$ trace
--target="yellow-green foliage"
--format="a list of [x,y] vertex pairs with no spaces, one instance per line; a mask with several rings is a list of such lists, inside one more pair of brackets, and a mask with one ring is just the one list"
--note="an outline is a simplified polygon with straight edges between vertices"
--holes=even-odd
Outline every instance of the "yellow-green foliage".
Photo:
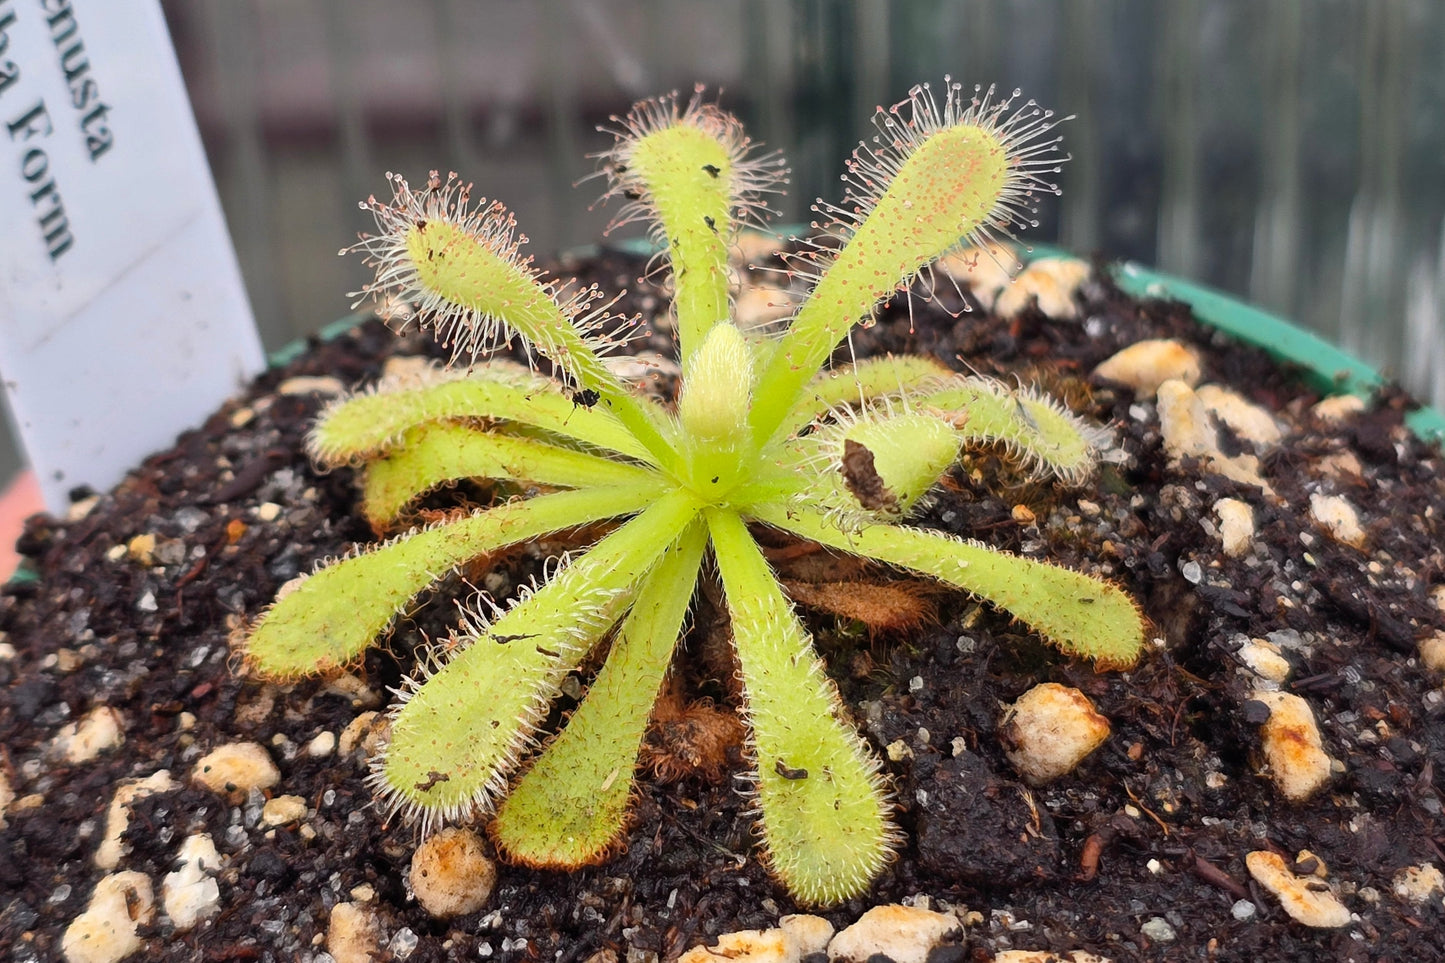
[[[459,355],[473,356],[515,335],[553,362],[560,381],[494,362],[386,383],[328,409],[310,440],[318,462],[365,466],[365,511],[379,530],[392,524],[418,495],[461,478],[490,478],[514,499],[411,533],[327,566],[282,594],[252,630],[244,653],[257,673],[288,678],[354,661],[435,580],[478,557],[558,531],[615,519],[612,532],[491,615],[475,609],[426,659],[392,714],[389,747],[374,763],[372,782],[388,808],[431,825],[493,813],[491,834],[503,855],[528,865],[567,868],[602,860],[624,841],[639,749],[707,551],[717,562],[736,648],[759,834],[768,866],[799,903],[828,905],[861,893],[885,866],[899,839],[877,758],[841,715],[838,694],[748,526],[763,525],[934,578],[1005,608],[1063,651],[1108,666],[1130,665],[1140,653],[1144,630],[1136,605],[1116,586],[1084,574],[901,524],[966,445],[996,444],[1043,474],[1077,483],[1091,470],[1093,432],[1043,396],[951,373],[929,358],[878,358],[826,373],[819,370],[851,327],[938,257],[1021,222],[1031,193],[1055,189],[1044,179],[1060,162],[1048,112],[948,86],[941,104],[926,87],[876,119],[880,136],[848,163],[849,196],[826,227],[832,242],[809,249],[791,265],[814,289],[779,335],[744,335],[730,317],[727,252],[739,226],[758,223],[784,172],[776,157],[755,155],[737,120],[697,96],[646,101],[615,123],[616,146],[602,159],[611,197],[626,198],[617,220],[647,220],[670,265],[683,381],[677,404],[664,407],[618,379],[604,363],[598,292],[543,278],[519,252],[512,215],[434,173],[421,191],[394,177],[391,201],[369,201],[379,231],[355,245],[377,272],[366,291],[436,329]],[[616,627],[605,662],[567,725],[537,750],[541,727],[561,681]]]

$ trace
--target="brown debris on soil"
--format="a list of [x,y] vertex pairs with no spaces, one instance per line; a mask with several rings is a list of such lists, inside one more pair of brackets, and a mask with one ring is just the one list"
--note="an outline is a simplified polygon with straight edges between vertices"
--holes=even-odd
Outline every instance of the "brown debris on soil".
[[[1445,960],[1445,907],[1398,896],[1391,881],[1414,866],[1445,867],[1445,696],[1414,658],[1419,640],[1445,627],[1430,591],[1445,582],[1445,460],[1403,429],[1401,395],[1337,422],[1311,413],[1318,397],[1263,356],[1196,325],[1183,304],[1134,301],[1097,278],[1082,287],[1079,319],[1053,322],[1031,308],[1003,322],[941,285],[932,304],[894,302],[852,340],[857,353],[926,352],[960,369],[1066,387],[1069,401],[1114,432],[1117,448],[1092,482],[1071,491],[1026,482],[989,452],[971,453],[933,497],[916,523],[1115,578],[1140,601],[1163,641],[1133,671],[1098,673],[1058,655],[1005,616],[958,594],[929,595],[929,614],[881,645],[842,606],[825,602],[806,616],[848,707],[893,782],[906,846],[869,895],[823,914],[841,929],[873,905],[923,895],[971,920],[946,959],[984,958],[1004,948],[1090,950],[1115,960]],[[426,636],[443,637],[467,581],[448,579],[347,677],[267,687],[238,676],[228,638],[289,580],[371,538],[349,469],[318,474],[303,455],[303,438],[325,397],[288,378],[329,375],[347,386],[376,378],[392,354],[440,355],[425,341],[368,323],[272,372],[72,520],[32,518],[20,546],[34,573],[0,592],[0,767],[14,795],[0,819],[0,943],[15,961],[60,960],[62,932],[86,907],[103,874],[93,863],[117,785],[168,769],[176,787],[133,800],[121,866],[161,885],[186,837],[206,833],[219,851],[220,911],[181,933],[161,913],[139,929],[142,960],[317,960],[339,905],[364,908],[382,960],[585,960],[602,950],[632,961],[667,959],[730,930],[768,928],[796,908],[759,865],[746,801],[729,777],[740,763],[730,736],[695,772],[643,777],[629,849],[609,863],[567,875],[500,865],[495,893],[480,911],[434,920],[407,892],[413,831],[384,821],[363,781],[384,695],[411,668]],[[1124,346],[1146,338],[1176,338],[1201,354],[1201,383],[1220,383],[1267,409],[1286,430],[1283,444],[1257,453],[1274,498],[1190,459],[1168,463],[1153,399],[1087,380],[1090,370]],[[999,734],[1001,706],[1046,680],[1081,689],[1110,721],[1114,734],[1072,774],[1031,790],[1009,768]],[[1258,638],[1289,664],[1281,690],[1308,699],[1336,768],[1327,786],[1300,804],[1285,803],[1261,768],[1258,678],[1237,653]],[[1246,871],[1248,852],[1308,850],[1329,867],[1329,885],[1355,917],[1340,929],[1310,929],[1292,920]],[[705,592],[672,675],[679,688],[671,725],[734,705],[733,678]],[[225,799],[190,780],[199,758],[234,741],[260,744],[282,774],[277,785]],[[636,259],[610,254],[562,268],[632,295],[618,309],[655,315],[662,303]],[[57,732],[101,705],[118,711],[125,739],[82,764],[49,751]],[[532,577],[561,542],[532,545],[468,575],[478,588],[503,596]],[[1362,548],[1337,540],[1310,518],[1311,495],[1342,496],[1360,516]],[[1213,506],[1226,497],[1249,503],[1257,530],[1246,552],[1225,554]],[[823,553],[794,579],[812,586],[885,577],[829,567]],[[427,498],[420,512],[443,512],[491,493],[469,485]],[[304,801],[304,817],[262,818],[269,796]],[[1224,456],[1256,449],[1221,429]],[[667,353],[667,336],[636,347]],[[563,686],[576,699],[587,678]]]

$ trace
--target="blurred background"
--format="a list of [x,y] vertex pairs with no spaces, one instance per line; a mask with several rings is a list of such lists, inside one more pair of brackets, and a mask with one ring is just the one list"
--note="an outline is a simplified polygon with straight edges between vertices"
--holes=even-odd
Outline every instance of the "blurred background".
[[272,350],[344,314],[363,276],[359,259],[335,256],[367,223],[355,202],[385,188],[388,169],[418,180],[430,169],[455,170],[515,210],[538,255],[598,240],[609,211],[588,209],[601,184],[573,185],[594,167],[585,155],[611,143],[596,127],[641,97],[706,82],[759,140],[785,151],[794,172],[782,219],[804,221],[814,196],[838,200],[842,160],[870,128],[872,109],[903,99],[912,84],[944,77],[1014,88],[1075,119],[1063,129],[1072,159],[1061,178],[1064,196],[1045,205],[1034,239],[1138,260],[1253,300],[1342,343],[1438,406],[1445,398],[1445,3],[1429,0],[726,0],[162,0],[266,346]]

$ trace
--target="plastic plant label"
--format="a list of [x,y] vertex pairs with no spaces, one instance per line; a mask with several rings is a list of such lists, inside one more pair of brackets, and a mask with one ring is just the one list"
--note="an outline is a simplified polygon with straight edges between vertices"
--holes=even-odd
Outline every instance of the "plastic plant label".
[[264,367],[264,357],[159,4],[154,0],[0,0],[0,352],[0,368],[12,417],[51,511],[61,511],[75,485],[108,488],[148,453],[166,446]]

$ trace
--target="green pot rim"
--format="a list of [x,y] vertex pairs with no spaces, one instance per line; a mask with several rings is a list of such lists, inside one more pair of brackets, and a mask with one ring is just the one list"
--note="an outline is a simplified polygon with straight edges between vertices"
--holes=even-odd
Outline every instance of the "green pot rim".
[[[1137,298],[1164,298],[1187,303],[1201,322],[1301,369],[1307,384],[1325,394],[1352,394],[1369,400],[1388,382],[1375,368],[1316,335],[1275,314],[1246,303],[1220,291],[1152,269],[1132,261],[1115,262],[1114,280],[1121,290]],[[1445,414],[1426,405],[1406,413],[1404,421],[1421,439],[1445,443]],[[323,341],[332,339],[373,316],[371,311],[358,311],[325,325],[317,334]],[[305,350],[305,340],[294,341],[269,355],[270,365],[277,368],[295,359]],[[1045,257],[1074,257],[1071,252],[1049,245],[1035,244],[1020,250],[1025,261]],[[645,238],[624,240],[610,246],[625,253],[651,255],[657,249]],[[782,238],[807,233],[803,225],[782,225],[775,233]],[[601,248],[596,244],[572,249],[579,256],[595,255]]]

